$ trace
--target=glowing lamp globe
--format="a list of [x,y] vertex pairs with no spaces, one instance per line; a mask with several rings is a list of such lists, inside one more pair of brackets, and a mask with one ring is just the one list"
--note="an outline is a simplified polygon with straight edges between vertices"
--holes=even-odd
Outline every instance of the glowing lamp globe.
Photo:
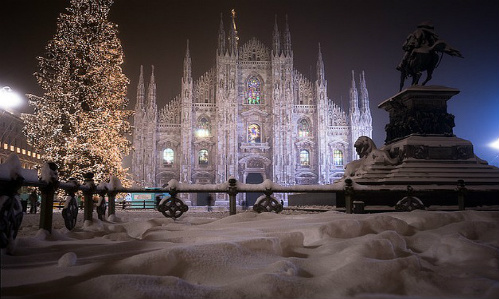
[[18,106],[22,103],[22,100],[20,96],[16,93],[10,88],[10,87],[6,86],[1,89],[0,90],[0,108],[2,108],[8,110],[12,108],[14,108]]

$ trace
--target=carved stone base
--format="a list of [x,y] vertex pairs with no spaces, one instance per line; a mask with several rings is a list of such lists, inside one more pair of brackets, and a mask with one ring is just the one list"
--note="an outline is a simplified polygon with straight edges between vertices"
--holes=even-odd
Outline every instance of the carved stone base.
[[389,122],[385,128],[387,135],[385,142],[388,144],[412,134],[453,136],[454,116],[447,112],[447,101],[460,91],[456,89],[440,86],[412,86],[381,103],[378,107],[386,110],[389,114]]

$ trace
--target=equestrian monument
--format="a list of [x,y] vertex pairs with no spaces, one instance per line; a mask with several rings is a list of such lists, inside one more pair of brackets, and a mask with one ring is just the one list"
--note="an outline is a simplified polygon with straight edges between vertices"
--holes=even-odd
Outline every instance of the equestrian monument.
[[[340,183],[348,178],[361,185],[387,186],[387,190],[395,186],[417,186],[420,190],[425,188],[432,189],[439,188],[448,189],[457,188],[458,182],[466,184],[467,190],[486,190],[499,185],[499,168],[492,166],[474,154],[473,145],[470,141],[459,138],[453,134],[454,116],[447,112],[447,103],[452,97],[460,92],[458,89],[441,86],[424,86],[431,77],[431,73],[422,85],[418,85],[422,70],[429,70],[418,57],[424,52],[429,56],[437,55],[438,49],[444,49],[455,56],[462,57],[460,53],[445,43],[445,47],[434,47],[437,43],[442,44],[433,32],[433,26],[424,23],[418,27],[419,31],[410,35],[404,45],[406,54],[397,69],[401,71],[403,80],[408,76],[414,77],[412,85],[379,104],[378,108],[386,110],[389,114],[389,123],[385,126],[386,134],[385,145],[378,149],[372,140],[365,136],[360,137],[354,145],[360,158],[347,164],[344,176]],[[412,66],[417,66],[417,70],[408,71]]]

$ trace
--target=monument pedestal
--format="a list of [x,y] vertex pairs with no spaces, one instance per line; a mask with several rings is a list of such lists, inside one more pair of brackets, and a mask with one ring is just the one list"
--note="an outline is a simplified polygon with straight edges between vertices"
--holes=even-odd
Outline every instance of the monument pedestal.
[[[464,180],[466,185],[484,186],[499,185],[499,168],[489,165],[474,154],[473,145],[470,141],[459,138],[453,134],[454,116],[447,112],[447,101],[460,90],[439,86],[414,86],[404,90],[383,102],[378,106],[389,112],[390,123],[386,125],[387,136],[385,145],[380,149],[376,149],[367,154],[359,160],[354,161],[354,169],[358,169],[352,177],[356,183],[364,185],[441,185],[455,187],[458,180]],[[381,155],[386,158],[380,159]]]

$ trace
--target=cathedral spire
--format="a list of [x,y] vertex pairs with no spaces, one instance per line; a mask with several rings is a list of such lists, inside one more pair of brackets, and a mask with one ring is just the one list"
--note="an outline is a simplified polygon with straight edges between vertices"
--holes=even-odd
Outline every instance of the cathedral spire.
[[360,106],[360,110],[363,118],[368,122],[370,122],[372,118],[371,115],[369,105],[369,97],[365,79],[365,74],[363,70],[360,76],[360,99],[361,97]]
[[148,90],[147,97],[148,104],[147,108],[148,112],[152,112],[155,113],[157,109],[156,104],[156,87],[154,71],[154,65],[152,65],[152,71],[150,81],[148,86]]
[[221,12],[220,17],[220,23],[218,35],[218,55],[224,55],[225,53],[226,40],[225,39],[225,32],[223,22],[223,16]]
[[137,88],[137,97],[136,106],[135,110],[137,111],[141,109],[143,109],[145,98],[145,88],[143,74],[143,65],[140,66],[140,71],[139,80]]
[[288,17],[286,14],[286,20],[284,36],[284,55],[288,57],[293,55],[291,45],[291,37],[289,29],[288,21]]
[[319,48],[317,64],[317,79],[319,82],[323,82],[325,80],[325,76],[324,65],[321,50],[320,44],[319,42],[318,48]]
[[280,40],[280,34],[278,29],[277,20],[277,15],[275,15],[275,22],[273,32],[273,48],[272,46],[274,56],[280,56],[281,49]]
[[185,56],[184,61],[184,65],[183,78],[184,82],[191,82],[192,78],[191,73],[191,60],[189,46],[189,40],[187,39],[186,53]]
[[236,18],[236,13],[234,9],[231,10],[232,19],[232,23],[229,40],[229,54],[233,55],[237,55],[238,47],[238,41],[239,39],[235,20]]
[[356,122],[358,121],[359,113],[358,92],[355,81],[355,75],[353,69],[352,71],[352,85],[350,91],[350,114],[351,120]]

